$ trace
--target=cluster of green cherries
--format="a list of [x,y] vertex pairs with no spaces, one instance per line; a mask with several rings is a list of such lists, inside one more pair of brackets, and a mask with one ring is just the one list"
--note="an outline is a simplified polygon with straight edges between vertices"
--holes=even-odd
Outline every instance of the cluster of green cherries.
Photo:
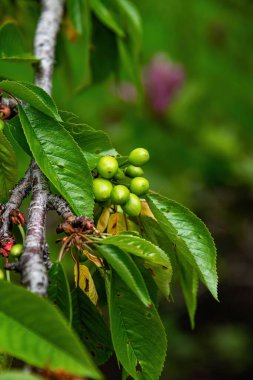
[[144,174],[142,167],[149,159],[149,152],[143,148],[136,148],[130,152],[125,169],[120,168],[117,159],[111,156],[104,156],[99,159],[96,169],[99,176],[93,180],[93,188],[96,202],[104,202],[108,201],[113,204],[121,206],[124,212],[130,216],[139,216],[141,209],[141,204],[140,197],[146,194],[149,189],[149,181],[143,176]]

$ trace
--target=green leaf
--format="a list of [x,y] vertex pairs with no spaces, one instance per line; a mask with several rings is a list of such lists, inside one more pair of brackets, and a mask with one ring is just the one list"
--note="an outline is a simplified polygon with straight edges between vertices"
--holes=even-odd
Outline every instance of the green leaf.
[[16,56],[0,57],[0,61],[10,62],[19,63],[28,63],[35,64],[40,62],[40,59],[36,58],[31,55],[27,54],[23,54],[25,55]]
[[68,131],[77,143],[82,151],[91,153],[95,154],[110,155],[117,155],[117,150],[113,149],[111,141],[109,137],[105,132],[101,130],[97,130],[85,124],[76,124],[69,122],[63,124],[64,128]]
[[63,265],[59,262],[55,262],[50,269],[48,273],[50,284],[48,290],[48,296],[49,300],[58,306],[58,307],[66,318],[71,324],[72,320],[72,304],[70,290],[68,280],[66,276],[65,271]]
[[[146,216],[140,215],[140,220],[142,225],[142,229],[143,235],[146,239],[150,241],[164,250],[170,259],[172,265],[173,271],[177,266],[173,243],[171,242],[160,227],[158,223],[153,218]],[[156,268],[154,267],[150,269],[151,275],[154,271],[154,279],[158,287],[162,293],[167,299],[170,293],[170,287],[168,283],[168,277],[166,273],[162,267],[158,267]]]
[[102,1],[98,0],[90,0],[90,4],[91,8],[99,20],[110,29],[114,32],[120,37],[124,37],[124,32],[118,24],[113,15],[112,11],[108,9]]
[[19,30],[14,22],[10,21],[6,21],[8,22],[3,23],[0,28],[0,57],[6,57],[16,55],[20,55],[24,53],[24,47],[22,37]]
[[166,297],[168,297],[170,292],[170,284],[172,276],[172,269],[169,257],[166,254],[162,249],[148,241],[144,239],[137,236],[129,235],[115,235],[117,236],[108,237],[102,240],[102,244],[111,244],[116,246],[132,254],[140,257],[145,260],[144,265],[150,272],[154,280],[162,293]]
[[161,293],[168,299],[170,294],[170,285],[172,277],[172,270],[171,268],[167,268],[163,266],[156,264],[148,262],[145,262],[144,265],[151,275]]
[[23,371],[21,372],[22,371],[12,370],[14,371],[9,371],[0,373],[0,380],[39,380],[43,378],[36,376],[38,375],[29,374]]
[[108,244],[117,246],[119,248],[148,261],[152,263],[159,264],[169,268],[171,267],[170,261],[168,257],[164,251],[150,242],[144,239],[137,236],[131,235],[118,235],[114,236],[110,236],[103,239],[101,243],[104,244]]
[[160,227],[160,226],[156,220],[148,216],[144,215],[140,215],[140,219],[141,223],[143,236],[145,239],[150,241],[157,246],[158,246],[163,250],[164,250],[169,257],[173,267],[176,263],[174,248],[174,245],[164,232]]
[[135,5],[129,1],[127,0],[117,0],[118,5],[121,10],[122,16],[121,14],[122,20],[122,22],[126,24],[124,29],[127,30],[128,35],[131,40],[132,51],[136,58],[139,54],[141,49],[142,41],[142,24],[140,15]]
[[218,281],[216,267],[216,251],[214,243],[210,233],[202,221],[188,209],[176,202],[168,199],[158,194],[151,193],[146,197],[151,210],[158,221],[160,226],[174,244],[177,255],[183,255],[186,260],[196,269],[202,281],[211,292],[215,299],[217,299],[217,283]]
[[7,352],[17,358],[37,367],[46,368],[53,370],[63,370],[74,375],[91,377],[93,380],[102,378],[94,365],[89,355],[76,336],[71,330],[67,323],[55,307],[54,307],[46,300],[35,295],[20,287],[2,280],[0,288],[0,319],[1,323],[0,336],[0,349]]
[[178,266],[179,278],[183,293],[188,312],[192,329],[194,329],[195,325],[195,315],[197,307],[197,302],[198,280],[198,276],[196,270],[188,265],[188,262],[184,260],[183,256],[178,255],[177,258],[178,262]]
[[18,171],[16,156],[12,147],[8,140],[3,133],[3,131],[0,131],[0,202],[3,203],[9,198],[9,192],[15,184],[16,182]]
[[50,96],[46,92],[40,88],[28,82],[21,82],[15,81],[5,80],[0,82],[0,89],[28,103],[35,108],[45,114],[61,122],[61,119],[56,106],[54,102]]
[[112,274],[112,277],[108,294],[108,299],[112,338],[117,357],[127,372],[136,380],[157,380],[161,374],[166,354],[166,335],[161,321],[154,305],[148,310],[139,300],[126,286],[116,274]]
[[15,23],[11,21],[6,21],[0,28],[0,61],[12,62],[21,63],[37,63],[41,60],[37,58],[30,54],[25,52],[24,47],[23,40],[21,35]]
[[76,30],[79,34],[82,34],[83,30],[82,22],[83,2],[82,0],[67,0],[67,6],[68,14]]
[[20,105],[19,108],[20,119],[28,142],[36,161],[43,172],[53,184],[70,205],[77,215],[85,215],[92,218],[93,214],[93,200],[92,177],[87,163],[78,146],[72,138],[57,121],[50,118],[39,111],[28,105]]
[[29,105],[19,106],[20,120],[26,136],[28,143],[37,163],[43,172],[70,205],[77,215],[85,215],[90,218],[93,216],[93,195],[91,174],[87,163],[78,146],[72,138],[57,121],[52,119]]
[[122,68],[124,69],[130,79],[135,85],[138,90],[139,93],[141,94],[143,90],[143,87],[141,82],[141,78],[139,64],[138,62],[131,51],[131,49],[128,42],[118,38],[117,42],[119,53]]
[[32,157],[32,154],[23,131],[21,123],[18,115],[13,118],[7,121],[6,122],[6,127],[4,130],[5,135],[10,139],[14,139],[26,153]]
[[102,24],[94,17],[92,35],[91,39],[92,47],[90,58],[91,75],[93,83],[97,83],[105,80],[109,75],[118,71],[119,63],[117,43],[117,39],[115,35],[112,31]]
[[146,285],[140,272],[137,266],[130,256],[125,252],[120,249],[116,246],[110,245],[106,246],[102,246],[98,247],[98,251],[102,256],[111,266],[118,274],[126,284],[140,300],[142,302],[149,308],[152,304]]
[[80,288],[76,288],[72,293],[73,307],[73,327],[78,334],[80,338],[85,345],[88,349],[97,364],[100,365],[107,361],[109,357],[112,353],[112,344],[110,334],[110,332],[107,327],[104,320],[94,305],[90,300],[84,293]]

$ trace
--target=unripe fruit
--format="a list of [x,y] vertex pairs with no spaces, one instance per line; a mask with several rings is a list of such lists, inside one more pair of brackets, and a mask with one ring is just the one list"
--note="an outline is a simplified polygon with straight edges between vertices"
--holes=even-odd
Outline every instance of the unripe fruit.
[[136,166],[132,165],[130,165],[126,168],[125,172],[127,176],[132,178],[137,177],[141,177],[144,173],[144,172],[141,167]]
[[110,196],[113,204],[122,205],[124,204],[128,201],[130,194],[130,192],[126,186],[122,185],[116,185],[113,189]]
[[142,148],[136,148],[130,152],[128,159],[130,163],[131,164],[135,166],[143,166],[149,159],[149,153],[146,149]]
[[101,157],[97,165],[97,170],[101,177],[108,179],[112,178],[116,173],[118,169],[118,163],[116,159],[114,157],[110,156],[104,156],[102,157]]
[[122,206],[123,209],[125,213],[126,213],[130,216],[137,216],[140,214],[141,208],[141,202],[138,196],[132,193],[130,193],[129,199],[126,204]]
[[93,180],[93,189],[95,197],[95,200],[98,201],[102,202],[105,201],[110,198],[110,195],[113,187],[110,181],[107,180],[102,178],[97,178]]
[[16,257],[20,256],[23,250],[23,245],[21,244],[16,244],[14,245],[13,245],[10,251],[10,253],[12,256],[16,256]]
[[2,131],[4,127],[4,122],[1,118],[0,120],[0,131]]
[[4,273],[0,268],[0,280],[3,280],[5,277]]
[[114,176],[115,179],[120,180],[124,179],[125,177],[125,175],[122,169],[119,168]]
[[131,180],[130,187],[131,192],[139,196],[141,196],[147,193],[149,189],[149,182],[146,178],[142,177],[136,177]]

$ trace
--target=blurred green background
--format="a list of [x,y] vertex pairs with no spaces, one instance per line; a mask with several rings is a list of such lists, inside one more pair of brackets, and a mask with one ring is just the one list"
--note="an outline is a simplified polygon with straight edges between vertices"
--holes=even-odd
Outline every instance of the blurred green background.
[[[144,0],[135,1],[143,20],[143,48],[141,58],[142,70],[146,87],[143,101],[137,102],[133,87],[125,79],[124,83],[116,84],[113,75],[79,93],[75,91],[82,75],[82,51],[78,41],[69,47],[63,37],[59,42],[59,49],[57,53],[53,95],[60,108],[74,112],[85,122],[109,133],[116,148],[121,154],[126,154],[135,147],[142,146],[149,149],[152,158],[145,172],[154,189],[190,208],[201,217],[211,230],[218,249],[219,293],[220,303],[216,303],[204,288],[200,287],[195,331],[191,331],[181,293],[174,292],[174,302],[161,304],[160,310],[167,330],[169,344],[166,364],[161,380],[220,380],[248,380],[252,378],[253,368],[253,327],[252,323],[253,307],[253,258],[252,254],[253,238],[253,74],[253,4],[251,0]],[[19,9],[7,15],[18,20],[19,25],[25,34],[27,46],[31,48],[36,19],[31,18],[32,13],[38,14],[37,4],[29,0],[13,2]],[[25,65],[20,67],[15,64],[0,63],[0,77],[33,80],[33,70]],[[108,63],[113,66],[114,51],[108,50],[98,64],[101,71]],[[152,101],[161,96],[164,102],[162,110],[157,111]],[[117,379],[119,375],[110,368],[105,369],[109,378]],[[19,163],[21,176],[29,158]],[[181,74],[180,80],[173,86],[176,70]],[[56,239],[54,235],[49,237],[51,243]],[[49,225],[53,226],[55,222],[50,218]],[[74,72],[70,67],[74,62]]]

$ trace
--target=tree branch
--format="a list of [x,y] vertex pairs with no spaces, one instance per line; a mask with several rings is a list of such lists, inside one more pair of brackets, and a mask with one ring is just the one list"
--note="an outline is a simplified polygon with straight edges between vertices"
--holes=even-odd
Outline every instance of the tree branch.
[[22,283],[33,292],[43,296],[46,295],[48,283],[47,274],[47,270],[44,264],[43,252],[45,241],[46,215],[46,210],[48,190],[48,183],[36,164],[33,170],[32,199],[30,204],[26,239],[24,247],[24,251],[20,259],[20,266],[22,274]]
[[[20,265],[22,276],[22,283],[30,290],[42,296],[46,295],[48,286],[47,269],[50,263],[45,256],[49,254],[45,238],[47,199],[49,191],[47,180],[35,163],[32,173],[33,180],[32,183],[32,201],[29,210],[27,234],[23,253],[20,260]],[[50,94],[51,92],[56,40],[62,18],[64,1],[62,0],[42,0],[42,9],[40,19],[39,19],[35,35],[34,46],[35,57],[40,59],[40,63],[36,72],[35,83]]]
[[41,59],[40,64],[37,71],[35,80],[35,84],[43,89],[50,94],[52,86],[52,77],[54,65],[55,49],[57,35],[62,18],[63,10],[64,0],[42,0],[42,9],[41,16],[39,20],[35,36],[34,47],[35,57]]

